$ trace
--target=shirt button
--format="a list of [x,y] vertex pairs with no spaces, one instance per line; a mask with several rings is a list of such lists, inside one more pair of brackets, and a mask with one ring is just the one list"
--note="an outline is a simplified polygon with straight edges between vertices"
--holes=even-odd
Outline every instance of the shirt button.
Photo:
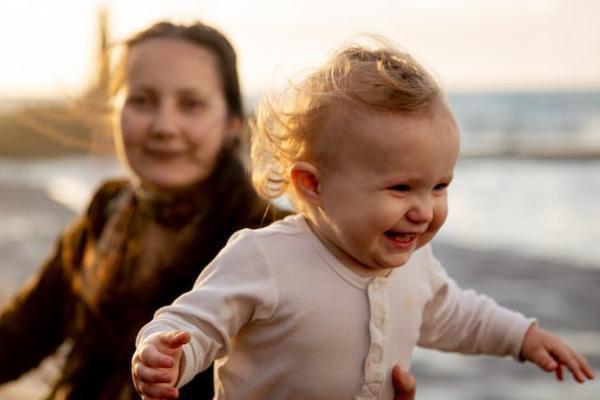
[[381,363],[382,359],[382,349],[379,347],[374,347],[372,350],[372,356],[373,362],[378,364]]

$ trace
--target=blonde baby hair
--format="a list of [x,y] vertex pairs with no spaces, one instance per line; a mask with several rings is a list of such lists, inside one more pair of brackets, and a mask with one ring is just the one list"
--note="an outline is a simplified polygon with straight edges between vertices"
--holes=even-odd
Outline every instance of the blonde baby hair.
[[279,97],[274,100],[266,96],[259,105],[255,121],[251,125],[251,151],[253,184],[260,195],[267,199],[273,199],[286,194],[297,210],[302,208],[290,182],[291,169],[296,161],[311,161],[322,167],[333,157],[332,138],[323,134],[323,127],[333,106],[343,102],[371,111],[416,113],[428,110],[442,95],[441,90],[433,77],[412,57],[383,38],[377,37],[375,50],[360,44],[348,44],[336,51],[327,63],[307,76],[297,84],[293,84]]

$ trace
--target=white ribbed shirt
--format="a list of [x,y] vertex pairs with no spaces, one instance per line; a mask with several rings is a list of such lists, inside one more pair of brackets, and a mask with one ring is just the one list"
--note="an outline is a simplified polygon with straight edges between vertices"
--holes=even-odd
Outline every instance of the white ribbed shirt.
[[509,355],[518,358],[524,334],[533,320],[498,305],[488,297],[458,287],[433,256],[429,244],[417,250],[403,267],[394,269],[385,277],[368,278],[357,275],[338,261],[313,233],[301,215],[295,215],[258,230],[243,230],[234,234],[226,246],[200,275],[192,290],[182,295],[171,305],[161,308],[138,335],[138,344],[153,333],[174,330],[185,330],[191,333],[191,342],[184,346],[179,385],[183,385],[215,361],[215,398],[236,400],[253,399],[324,399],[393,399],[391,369],[396,362],[409,367],[412,352],[415,345],[442,350],[474,354]]

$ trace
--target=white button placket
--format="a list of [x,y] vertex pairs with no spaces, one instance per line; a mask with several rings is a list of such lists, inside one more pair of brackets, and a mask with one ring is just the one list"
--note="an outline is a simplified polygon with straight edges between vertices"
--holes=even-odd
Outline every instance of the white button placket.
[[386,284],[385,278],[375,278],[368,283],[367,292],[369,301],[370,315],[369,325],[370,339],[370,344],[365,363],[365,372],[364,381],[355,399],[360,400],[373,399],[377,399],[382,389],[385,376],[385,371],[383,363],[386,324],[387,319]]

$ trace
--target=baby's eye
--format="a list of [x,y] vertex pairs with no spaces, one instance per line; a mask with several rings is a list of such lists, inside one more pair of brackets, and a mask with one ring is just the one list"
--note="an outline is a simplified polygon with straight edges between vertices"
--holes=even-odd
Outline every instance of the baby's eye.
[[410,186],[406,184],[399,184],[397,185],[396,185],[389,187],[389,190],[400,192],[406,192],[410,191]]
[[449,184],[450,183],[440,183],[434,187],[434,191],[442,191],[448,188]]

